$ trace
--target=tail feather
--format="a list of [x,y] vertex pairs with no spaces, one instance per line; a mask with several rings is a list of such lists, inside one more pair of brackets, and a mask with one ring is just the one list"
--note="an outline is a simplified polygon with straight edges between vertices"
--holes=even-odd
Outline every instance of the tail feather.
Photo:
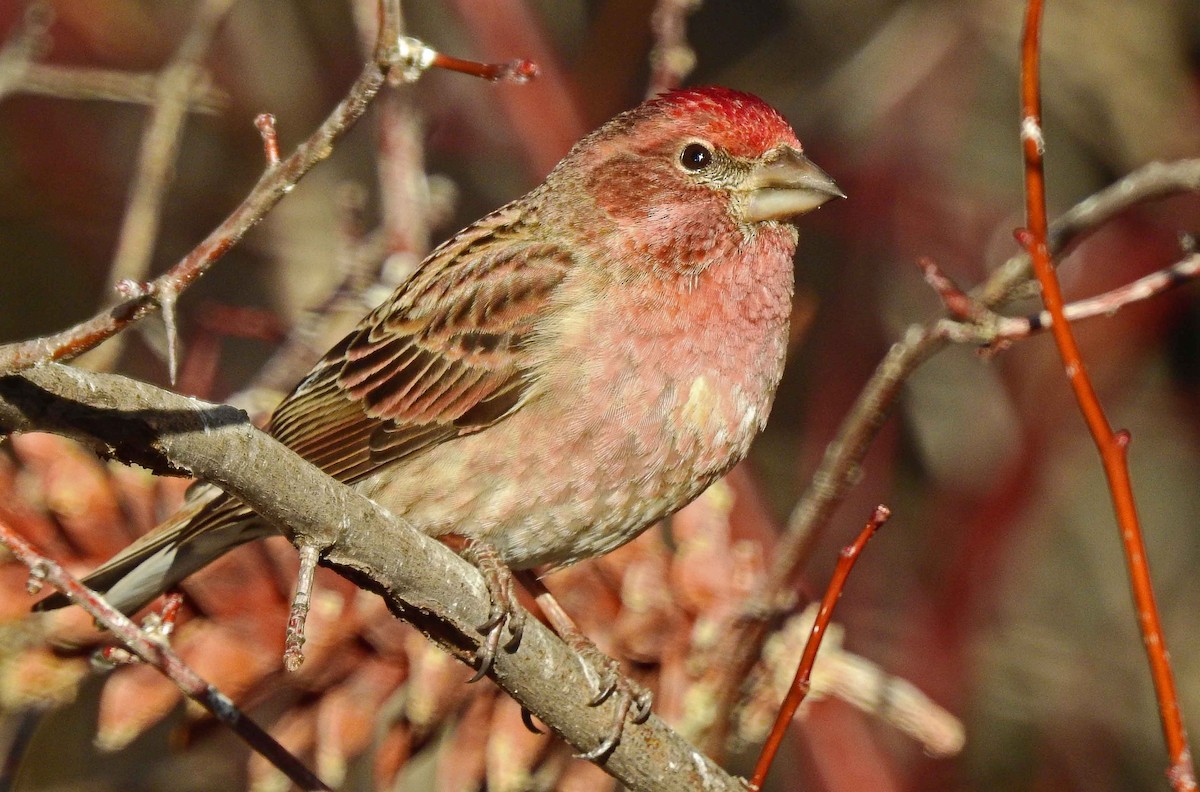
[[[137,540],[82,580],[85,585],[105,595],[107,601],[123,613],[132,614],[191,574],[237,546],[273,533],[273,529],[246,506],[214,487],[204,487],[200,493],[168,520]],[[55,593],[35,604],[34,611],[46,611],[69,605],[70,601],[60,593]]]

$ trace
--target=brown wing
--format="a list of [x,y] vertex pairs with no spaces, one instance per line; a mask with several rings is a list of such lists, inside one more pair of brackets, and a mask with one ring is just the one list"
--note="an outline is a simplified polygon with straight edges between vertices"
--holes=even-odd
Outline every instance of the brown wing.
[[276,410],[267,428],[275,437],[331,475],[346,482],[356,482],[380,466],[416,454],[446,440],[491,425],[518,409],[531,381],[523,362],[523,345],[571,263],[570,254],[553,244],[523,240],[517,208],[510,205],[473,225],[438,248],[391,298],[368,316],[318,363],[314,370]]

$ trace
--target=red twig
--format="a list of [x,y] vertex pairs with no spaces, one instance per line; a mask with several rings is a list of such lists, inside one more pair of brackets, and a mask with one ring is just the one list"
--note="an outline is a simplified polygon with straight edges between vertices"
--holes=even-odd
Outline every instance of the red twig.
[[432,59],[431,66],[474,76],[493,81],[504,80],[520,83],[526,82],[538,76],[540,71],[536,64],[526,59],[516,59],[503,63],[485,63],[458,58],[437,52]]
[[536,63],[526,59],[515,59],[502,63],[487,63],[460,58],[439,52],[418,39],[410,37],[403,37],[398,40],[398,55],[403,65],[401,75],[405,80],[412,81],[429,68],[439,68],[493,81],[502,80],[517,83],[524,83],[539,76],[540,70]]
[[125,646],[142,660],[158,669],[181,689],[187,696],[203,706],[219,721],[227,726],[303,790],[331,790],[324,783],[261,728],[237,708],[229,698],[209,684],[192,669],[163,641],[151,638],[126,616],[113,608],[98,595],[67,574],[58,564],[42,556],[28,543],[13,531],[5,520],[0,519],[0,542],[23,564],[30,570],[30,589],[35,592],[43,583],[48,583],[85,609],[100,624],[120,639]]
[[800,705],[809,691],[812,668],[822,639],[831,620],[833,609],[843,590],[848,576],[866,544],[883,523],[890,517],[890,510],[880,504],[854,542],[843,549],[820,606],[794,678],[756,764],[750,783],[753,789],[760,789],[782,742],[788,726]]
[[1100,454],[1120,530],[1143,641],[1147,653],[1170,760],[1167,776],[1176,792],[1197,789],[1194,770],[1150,576],[1127,463],[1127,452],[1130,436],[1125,429],[1114,433],[1086,372],[1074,335],[1064,316],[1064,301],[1049,251],[1043,163],[1044,145],[1041,128],[1039,74],[1040,30],[1043,6],[1042,0],[1029,0],[1022,43],[1021,102],[1022,106],[1021,137],[1024,155],[1027,228],[1017,235],[1029,251],[1046,307],[1052,318],[1051,329],[1075,397]]
[[255,117],[255,125],[259,132],[263,141],[265,157],[270,168],[279,164],[280,156],[276,126],[276,120],[273,114],[263,113]]
[[934,289],[951,315],[955,319],[967,321],[977,321],[984,317],[987,312],[983,305],[961,289],[953,279],[949,277],[931,257],[923,256],[918,259],[917,264],[927,284]]
[[569,72],[560,62],[559,54],[549,40],[540,16],[534,12],[528,0],[452,0],[448,4],[461,17],[465,30],[479,52],[487,54],[515,51],[524,54],[542,67],[543,72],[536,85],[525,88],[498,86],[495,98],[522,150],[530,178],[539,181],[588,130],[577,93]]

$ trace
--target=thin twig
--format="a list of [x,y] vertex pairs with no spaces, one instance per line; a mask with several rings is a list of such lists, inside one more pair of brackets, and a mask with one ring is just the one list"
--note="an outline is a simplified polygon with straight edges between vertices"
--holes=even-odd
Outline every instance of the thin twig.
[[588,130],[569,70],[558,65],[558,53],[546,34],[544,24],[526,0],[490,0],[486,4],[473,0],[452,0],[449,4],[460,15],[468,35],[481,52],[517,52],[531,59],[543,68],[535,90],[519,90],[510,86],[500,85],[494,95],[513,132],[512,138],[522,149],[530,177],[539,181]]
[[648,98],[678,87],[696,65],[696,54],[687,41],[686,19],[701,5],[702,0],[658,0],[651,18],[654,43],[650,53],[651,75],[647,90]]
[[809,691],[812,670],[823,637],[832,619],[833,610],[842,593],[849,575],[867,543],[890,516],[890,510],[881,504],[876,509],[854,542],[843,549],[814,621],[794,678],[758,759],[750,781],[751,787],[756,790],[762,786],[793,717]]
[[[222,19],[236,0],[206,0],[202,4],[190,29],[171,60],[162,70],[156,84],[156,100],[141,139],[138,163],[103,299],[107,304],[110,290],[124,280],[142,281],[149,269],[160,222],[162,209],[174,172],[191,95],[202,76],[202,60]],[[99,370],[107,370],[119,359],[125,337],[119,337],[89,357],[88,365]],[[168,329],[167,352],[170,381],[175,382],[178,354],[174,318],[170,312],[163,310]]]
[[532,61],[522,58],[500,63],[487,63],[460,58],[439,52],[418,39],[409,37],[399,37],[398,42],[400,57],[405,66],[401,74],[405,81],[412,82],[427,69],[433,67],[461,73],[491,81],[505,81],[521,84],[539,76],[540,68]]
[[314,544],[301,544],[299,551],[300,565],[286,629],[284,660],[285,668],[291,672],[298,671],[303,662],[303,645],[305,641],[305,623],[310,606],[316,568],[319,560],[320,547]]
[[[1147,164],[1080,202],[1057,218],[1050,226],[1047,243],[1052,256],[1059,257],[1070,246],[1104,225],[1107,221],[1134,206],[1186,192],[1200,192],[1200,158]],[[1006,301],[1014,291],[1027,282],[1033,275],[1029,253],[1023,252],[1009,259],[988,278],[987,282],[973,292],[975,298],[986,305],[994,307]]]
[[265,159],[268,167],[273,167],[279,164],[280,155],[275,116],[269,113],[262,113],[255,117],[255,125],[260,133],[263,142]]
[[364,112],[383,84],[390,60],[374,60],[366,65],[346,96],[317,130],[286,159],[266,171],[239,206],[209,236],[173,267],[150,283],[138,294],[74,327],[46,337],[0,346],[0,372],[15,372],[44,361],[69,359],[93,347],[159,309],[159,294],[178,293],[199,278],[275,206],[309,170],[332,153],[333,144]]
[[[183,600],[183,595],[174,591],[164,596],[164,602],[160,611],[150,613],[142,619],[141,632],[152,641],[165,645],[174,631]],[[108,669],[123,665],[135,664],[143,662],[141,658],[123,645],[111,645],[102,647],[92,655],[92,664],[99,669]],[[106,601],[97,595],[101,603],[107,605]]]
[[1140,628],[1151,671],[1170,762],[1167,776],[1176,792],[1195,792],[1197,785],[1175,683],[1153,589],[1127,462],[1130,435],[1125,429],[1114,433],[1089,377],[1069,322],[1064,318],[1064,301],[1049,249],[1043,161],[1045,147],[1041,124],[1040,68],[1040,35],[1043,5],[1042,0],[1029,0],[1022,40],[1021,98],[1022,102],[1021,137],[1025,167],[1027,244],[1046,307],[1052,318],[1051,329],[1074,395],[1101,457],[1119,527]]
[[[415,104],[412,91],[402,86],[385,97],[380,106],[376,123],[377,178],[381,216],[380,225],[388,256],[408,257],[412,269],[429,250],[431,233],[429,218],[429,182],[425,167],[424,137],[421,116]],[[398,35],[403,36],[405,22],[399,12],[395,20]],[[385,267],[402,271],[395,274],[404,277],[409,267]],[[366,18],[366,14],[359,14],[359,20]],[[369,0],[359,0],[365,6]],[[367,32],[360,29],[360,36]]]
[[144,662],[156,668],[179,687],[187,696],[201,705],[283,773],[303,790],[331,790],[326,785],[260,727],[238,709],[231,700],[192,670],[164,641],[151,639],[132,620],[109,605],[95,592],[88,589],[68,574],[55,562],[42,556],[28,543],[13,531],[5,519],[0,519],[0,542],[23,564],[30,570],[32,588],[48,583],[84,609]]
[[[1100,316],[1111,316],[1123,307],[1149,299],[1173,288],[1193,282],[1200,277],[1200,254],[1193,253],[1170,266],[1156,271],[1136,280],[1093,297],[1080,300],[1064,306],[1064,316],[1068,322],[1073,323]],[[968,319],[945,318],[936,323],[935,332],[956,343],[978,344],[988,347],[1025,338],[1050,328],[1054,319],[1048,310],[1021,317],[1005,316],[986,309],[984,315]]]
[[365,111],[382,86],[389,73],[396,69],[406,79],[419,77],[428,66],[412,61],[423,52],[412,44],[401,46],[386,31],[396,29],[395,17],[387,12],[391,2],[383,2],[385,24],[381,26],[373,57],[352,85],[348,93],[317,130],[286,159],[267,169],[243,201],[226,220],[184,258],[165,273],[137,290],[135,295],[106,311],[69,329],[46,337],[0,346],[0,373],[16,372],[42,362],[70,359],[92,348],[161,308],[165,297],[169,300],[188,287],[226,253],[285,196],[312,167],[332,154],[334,144]]
[[[25,65],[22,72],[15,79],[0,75],[0,97],[15,94],[29,94],[78,101],[98,100],[149,105],[156,101],[157,73],[132,73],[113,70],[32,63]],[[203,74],[192,86],[186,98],[188,110],[213,116],[225,109],[229,102],[228,94],[210,83],[207,76]]]
[[[13,94],[31,94],[71,100],[101,100],[151,105],[158,101],[158,84],[160,75],[155,73],[133,73],[121,71],[37,63],[53,16],[52,9],[39,2],[26,9],[24,22],[0,50],[0,99]],[[187,98],[189,110],[209,114],[217,113],[228,104],[228,94],[213,86],[204,75],[192,85]]]

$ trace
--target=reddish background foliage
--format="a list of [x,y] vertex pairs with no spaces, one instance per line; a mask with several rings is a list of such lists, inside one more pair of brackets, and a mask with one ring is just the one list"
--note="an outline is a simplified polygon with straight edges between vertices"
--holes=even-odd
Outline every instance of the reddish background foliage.
[[[1165,756],[1102,477],[1048,338],[1035,338],[985,360],[962,348],[949,350],[920,370],[862,466],[862,480],[813,551],[805,591],[820,591],[838,554],[877,501],[891,504],[895,516],[861,560],[838,612],[850,649],[915,684],[966,722],[968,747],[956,760],[929,760],[916,743],[834,701],[814,705],[776,773],[778,789],[1161,789]],[[727,544],[747,557],[711,552],[682,561],[657,531],[624,553],[550,578],[568,608],[601,645],[629,657],[658,687],[657,711],[681,707],[680,659],[698,617],[728,604],[731,557],[752,573],[761,563],[739,540],[766,540],[786,516],[867,375],[903,328],[941,311],[911,262],[927,254],[965,286],[1011,255],[1022,202],[1016,124],[1018,3],[832,3],[785,0],[749,4],[708,0],[687,24],[699,65],[690,82],[724,84],[758,93],[784,112],[811,154],[851,198],[808,219],[798,255],[797,339],[770,426],[738,480]],[[460,683],[467,675],[333,575],[320,578],[326,609],[314,607],[305,671],[287,679],[276,671],[294,552],[278,541],[231,555],[194,588],[175,645],[230,693],[243,692],[256,715],[325,773],[348,757],[347,788],[388,777],[411,756],[432,757],[423,767],[504,787],[505,760],[562,770],[565,749],[524,732],[511,701]],[[407,94],[434,181],[433,241],[534,185],[577,137],[644,93],[651,1],[409,3],[408,29],[448,52],[490,60],[533,58],[544,76],[528,86],[498,85],[432,72]],[[5,277],[0,296],[0,339],[27,338],[88,316],[103,296],[146,115],[143,107],[12,94],[0,101],[0,239]],[[1048,176],[1052,216],[1122,174],[1153,159],[1200,155],[1195,4],[1165,0],[1134,5],[1052,2],[1043,36]],[[1133,431],[1132,470],[1186,714],[1200,713],[1196,518],[1200,507],[1196,398],[1200,367],[1200,313],[1194,286],[1079,327],[1084,356],[1115,423]],[[204,61],[229,101],[219,114],[189,117],[150,271],[157,273],[196,243],[245,193],[263,166],[254,115],[274,112],[285,153],[319,120],[352,80],[363,57],[350,8],[335,3],[235,4]],[[346,243],[339,185],[355,181],[371,191],[364,223],[373,225],[390,196],[375,185],[378,110],[180,305],[186,350],[183,387],[218,399],[243,386],[266,359],[278,330],[331,290]],[[24,782],[70,779],[80,788],[200,788],[246,784],[246,753],[232,738],[181,709],[116,754],[86,755],[97,719],[113,744],[154,722],[176,700],[173,688],[146,669],[121,669],[106,685],[85,682],[73,707],[45,717],[34,732]],[[96,463],[58,441],[29,437],[11,442],[0,473],[7,508],[43,550],[84,570],[150,525],[180,488]],[[190,25],[193,3],[80,3],[57,1],[47,62],[133,70],[160,69]],[[1101,292],[1177,259],[1177,233],[1197,230],[1200,200],[1193,194],[1127,212],[1075,250],[1060,270],[1068,298]],[[84,661],[30,648],[21,570],[1,566],[4,735],[19,747],[32,728],[37,691],[71,691]],[[165,382],[155,326],[127,342],[119,370]],[[279,320],[231,338],[214,328],[212,304],[264,310]],[[362,760],[372,736],[363,721],[407,681],[396,722]],[[575,762],[558,788],[595,789],[603,777]],[[11,37],[23,8],[0,5],[0,34]],[[426,243],[419,232],[392,248],[418,253]]]

